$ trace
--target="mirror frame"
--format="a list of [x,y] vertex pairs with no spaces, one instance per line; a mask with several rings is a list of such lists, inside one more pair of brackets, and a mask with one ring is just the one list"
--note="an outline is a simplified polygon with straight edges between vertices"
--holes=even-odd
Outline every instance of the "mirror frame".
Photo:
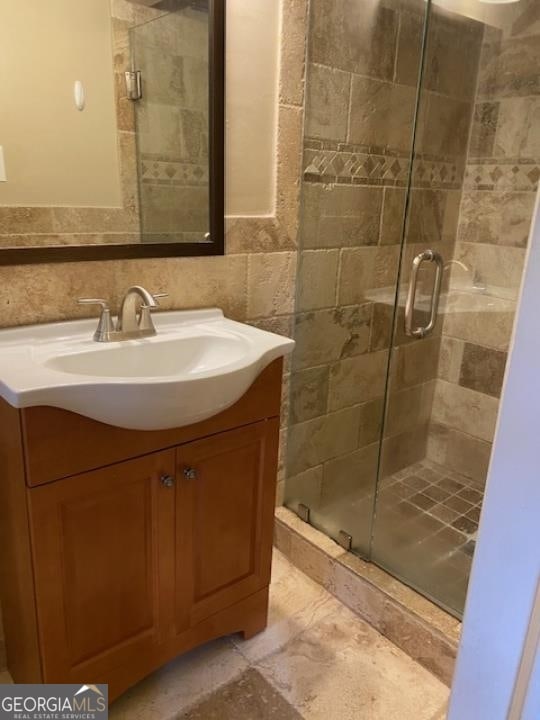
[[149,258],[210,256],[223,255],[225,251],[225,66],[226,0],[209,0],[209,156],[210,235],[214,239],[210,242],[192,243],[141,243],[52,246],[0,248],[0,265],[11,265]]

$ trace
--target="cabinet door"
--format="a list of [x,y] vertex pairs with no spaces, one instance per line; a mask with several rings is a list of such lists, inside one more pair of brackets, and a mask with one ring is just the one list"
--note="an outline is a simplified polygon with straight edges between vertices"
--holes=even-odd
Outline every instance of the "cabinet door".
[[174,559],[174,495],[171,486],[175,470],[174,449],[128,461],[29,490],[38,618],[45,682],[106,682],[113,669],[122,666],[125,670],[151,658],[170,625],[172,606],[166,604],[173,592]]
[[273,523],[279,430],[279,421],[275,419],[258,423],[185,445],[177,449],[177,474],[178,480],[176,522],[177,544],[176,593],[176,632],[189,625],[193,626],[204,619],[267,586],[270,580]]

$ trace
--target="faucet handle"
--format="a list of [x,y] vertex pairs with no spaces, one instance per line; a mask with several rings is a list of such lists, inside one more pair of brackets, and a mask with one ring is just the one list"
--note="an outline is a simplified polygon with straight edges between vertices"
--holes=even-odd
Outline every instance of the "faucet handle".
[[165,292],[161,292],[159,293],[154,293],[153,296],[154,300],[157,300],[167,298],[169,297],[169,293]]
[[109,309],[109,303],[105,299],[93,298],[79,298],[76,302],[80,305],[97,305],[101,306],[103,310]]
[[99,321],[98,326],[94,335],[94,340],[98,342],[106,342],[110,341],[114,328],[108,303],[106,300],[97,298],[78,298],[78,304],[83,305],[97,305],[101,306],[102,310]]

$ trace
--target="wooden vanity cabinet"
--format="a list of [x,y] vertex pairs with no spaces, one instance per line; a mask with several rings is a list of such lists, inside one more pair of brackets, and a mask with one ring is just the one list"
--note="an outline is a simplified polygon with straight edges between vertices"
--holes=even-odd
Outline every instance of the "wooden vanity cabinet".
[[242,631],[247,638],[266,626],[277,465],[282,364],[280,360],[267,367],[237,405],[204,423],[171,431],[142,433],[113,428],[52,407],[19,411],[0,403],[1,591],[9,668],[16,682],[108,683],[111,699],[174,656],[221,635]]

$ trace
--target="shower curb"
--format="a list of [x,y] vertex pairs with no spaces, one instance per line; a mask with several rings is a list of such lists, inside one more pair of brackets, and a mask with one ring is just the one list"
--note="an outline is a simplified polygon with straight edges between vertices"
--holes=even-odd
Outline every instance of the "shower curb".
[[274,545],[297,567],[327,590],[360,617],[448,686],[451,684],[461,629],[461,622],[381,569],[348,552],[321,532],[301,520],[291,511],[282,506],[276,509],[274,540]]

